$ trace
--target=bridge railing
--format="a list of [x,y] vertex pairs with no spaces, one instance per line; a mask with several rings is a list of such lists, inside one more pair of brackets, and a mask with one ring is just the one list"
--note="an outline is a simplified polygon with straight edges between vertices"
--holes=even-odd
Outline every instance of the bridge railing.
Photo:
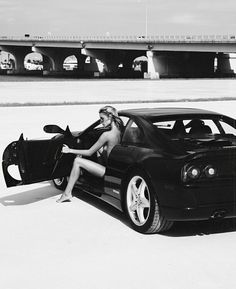
[[56,36],[51,35],[41,36],[32,36],[27,34],[23,36],[0,36],[0,40],[19,41],[61,41],[67,41],[71,42],[76,41],[84,42],[82,41],[107,42],[105,41],[114,42],[157,42],[236,42],[236,35],[177,35],[150,35],[146,36],[142,35],[134,35],[126,36],[122,35],[106,36],[107,35],[101,36],[62,36],[54,35]]

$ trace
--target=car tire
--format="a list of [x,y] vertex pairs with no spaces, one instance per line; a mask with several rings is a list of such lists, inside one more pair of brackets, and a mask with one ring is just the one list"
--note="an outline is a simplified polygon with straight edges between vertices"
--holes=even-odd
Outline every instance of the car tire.
[[154,191],[152,184],[148,177],[143,171],[139,170],[135,170],[130,175],[127,180],[125,187],[124,204],[126,214],[131,225],[135,230],[141,233],[148,234],[158,233],[169,230],[173,224],[173,222],[166,219],[161,213],[157,197],[157,195]]
[[62,190],[64,191],[67,185],[68,181],[68,177],[60,177],[62,178],[57,178],[52,180],[54,185],[57,189]]

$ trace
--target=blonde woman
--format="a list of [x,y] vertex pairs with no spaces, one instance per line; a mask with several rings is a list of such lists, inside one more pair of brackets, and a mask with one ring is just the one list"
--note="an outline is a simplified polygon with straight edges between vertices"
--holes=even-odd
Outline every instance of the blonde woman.
[[[60,203],[71,200],[72,196],[72,191],[75,184],[80,175],[81,168],[96,176],[103,178],[105,173],[106,167],[106,161],[113,147],[119,143],[121,139],[121,135],[123,128],[123,122],[119,117],[117,112],[115,108],[111,106],[105,106],[99,110],[99,115],[101,123],[105,128],[109,128],[109,130],[103,132],[95,144],[88,149],[72,149],[67,146],[63,144],[62,153],[71,153],[76,155],[70,175],[67,186],[61,197],[56,201]],[[92,155],[98,151],[104,161],[105,160],[103,164],[97,163],[85,158]]]

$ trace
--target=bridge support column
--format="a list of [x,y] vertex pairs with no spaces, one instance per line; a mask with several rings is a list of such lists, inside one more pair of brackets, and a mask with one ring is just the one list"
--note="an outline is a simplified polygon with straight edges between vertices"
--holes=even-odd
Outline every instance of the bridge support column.
[[158,79],[160,78],[160,74],[159,74],[161,69],[160,65],[160,61],[158,60],[158,56],[155,52],[151,51],[147,51],[146,53],[147,59],[147,78],[154,79]]
[[147,64],[148,65],[146,78],[155,79],[164,78],[168,77],[169,78],[182,76],[185,66],[179,54],[166,52],[159,52],[147,51],[146,53],[148,61]]
[[15,59],[13,71],[14,74],[20,74],[25,72],[26,70],[24,65],[24,61],[27,54],[31,53],[31,47],[17,47],[19,46],[13,47],[6,46],[2,46],[1,45],[0,50],[4,51],[13,55]]
[[217,58],[217,67],[216,74],[222,76],[235,76],[234,70],[231,69],[230,61],[230,57],[229,54],[222,53],[218,53]]

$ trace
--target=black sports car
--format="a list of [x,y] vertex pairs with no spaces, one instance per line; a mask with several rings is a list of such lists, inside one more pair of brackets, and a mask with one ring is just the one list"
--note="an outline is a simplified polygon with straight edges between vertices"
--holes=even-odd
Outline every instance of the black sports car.
[[[185,108],[146,108],[123,110],[118,113],[125,123],[121,144],[115,146],[109,156],[104,180],[97,178],[84,171],[75,186],[102,199],[125,212],[133,228],[141,233],[153,233],[168,230],[172,225],[174,221],[189,220],[201,220],[213,218],[231,218],[236,216],[236,120],[224,115],[205,110]],[[38,182],[52,179],[57,188],[64,189],[73,163],[74,155],[60,153],[63,143],[75,148],[88,148],[95,142],[104,130],[98,120],[82,132],[70,132],[68,127],[64,130],[55,125],[48,125],[43,128],[47,132],[56,134],[51,138],[42,140],[25,140],[22,134],[18,140],[8,145],[4,152],[2,164],[4,175],[7,187]],[[12,165],[18,165],[21,179],[17,180],[11,176],[8,169]],[[96,162],[97,155],[90,157]]]

